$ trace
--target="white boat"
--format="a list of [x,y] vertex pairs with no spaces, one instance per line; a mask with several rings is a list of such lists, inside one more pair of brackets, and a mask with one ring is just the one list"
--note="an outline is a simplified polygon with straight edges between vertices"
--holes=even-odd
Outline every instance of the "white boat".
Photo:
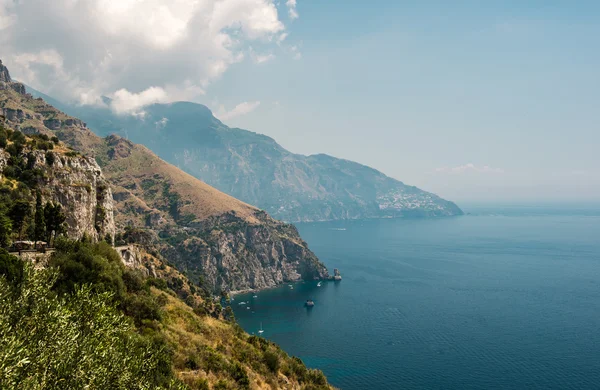
[[321,287],[322,283],[323,282],[318,282],[317,287]]
[[243,302],[239,302],[238,305],[244,305],[247,303],[245,302],[241,301]]
[[256,295],[254,295],[253,298],[258,298],[258,296]]
[[259,329],[258,334],[260,334],[264,333],[264,330],[262,328],[262,322],[259,324],[261,324],[260,327],[260,331]]

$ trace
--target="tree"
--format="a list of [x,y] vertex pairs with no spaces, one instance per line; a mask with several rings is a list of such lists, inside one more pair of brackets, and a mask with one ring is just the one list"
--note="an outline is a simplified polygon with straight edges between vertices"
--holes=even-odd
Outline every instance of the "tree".
[[23,239],[22,238],[22,234],[25,223],[31,212],[31,206],[28,200],[23,199],[19,199],[14,202],[11,208],[9,215],[12,221],[14,228],[18,234],[19,240]]
[[10,246],[10,236],[12,232],[12,224],[11,219],[7,217],[3,211],[0,211],[0,247],[3,248]]
[[46,238],[49,246],[51,243],[53,238],[56,239],[56,236],[62,233],[64,229],[64,223],[66,219],[65,215],[62,212],[62,206],[59,204],[55,205],[49,202],[47,202],[44,208],[44,217],[46,229]]
[[36,194],[35,214],[34,219],[35,226],[34,229],[34,235],[35,247],[37,250],[37,241],[45,238],[46,228],[44,217],[44,210],[42,204],[41,192],[40,194],[39,190]]

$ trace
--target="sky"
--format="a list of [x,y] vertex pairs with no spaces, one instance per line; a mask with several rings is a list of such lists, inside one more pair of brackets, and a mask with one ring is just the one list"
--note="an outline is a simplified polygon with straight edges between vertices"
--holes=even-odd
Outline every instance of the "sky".
[[53,96],[86,104],[102,104],[101,95],[113,97],[112,109],[119,114],[142,116],[145,104],[185,100],[206,104],[225,124],[267,134],[293,152],[305,154],[324,153],[366,164],[402,181],[455,201],[534,202],[591,202],[600,200],[600,3],[596,1],[504,1],[261,0],[19,0],[0,0],[0,56],[15,78]]

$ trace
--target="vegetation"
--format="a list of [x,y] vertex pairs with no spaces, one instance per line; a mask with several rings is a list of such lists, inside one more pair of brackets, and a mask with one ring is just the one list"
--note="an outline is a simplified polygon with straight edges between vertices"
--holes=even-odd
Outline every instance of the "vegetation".
[[184,388],[171,377],[161,378],[156,376],[156,372],[161,370],[163,350],[135,332],[129,320],[115,307],[111,293],[98,294],[89,285],[78,286],[68,295],[57,294],[52,288],[57,279],[58,272],[54,270],[35,271],[29,266],[25,266],[21,275],[19,288],[14,288],[15,279],[0,278],[0,381],[0,387],[8,389],[109,389]]
[[[50,202],[43,203],[40,188],[43,172],[34,166],[35,156],[31,153],[45,143],[49,143],[53,147],[54,143],[46,135],[38,135],[28,138],[18,131],[13,131],[0,127],[0,139],[7,139],[7,146],[5,150],[9,153],[8,163],[2,172],[6,178],[0,185],[0,247],[6,248],[16,239],[21,240],[25,238],[37,241],[46,240],[49,244],[57,237],[65,233],[65,216],[60,205],[55,205]],[[54,163],[54,153],[46,152],[45,159]],[[25,153],[26,148],[30,152]]]

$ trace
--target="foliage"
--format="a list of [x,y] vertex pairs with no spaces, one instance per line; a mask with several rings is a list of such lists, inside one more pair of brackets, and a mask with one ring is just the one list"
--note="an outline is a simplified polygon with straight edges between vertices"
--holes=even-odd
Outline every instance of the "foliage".
[[13,223],[13,228],[17,233],[20,240],[22,237],[22,233],[26,220],[30,216],[31,210],[31,206],[28,200],[20,198],[14,201],[10,210],[10,217]]
[[163,352],[150,342],[137,335],[125,316],[115,307],[110,293],[97,293],[89,286],[77,286],[70,295],[56,295],[50,288],[58,278],[56,270],[35,271],[30,267],[25,267],[21,289],[16,292],[4,278],[0,279],[0,388],[39,389],[140,389],[177,387],[174,381],[158,384],[153,374],[162,362],[160,356]]
[[53,165],[55,161],[55,154],[49,151],[45,154],[46,163],[50,166],[54,166]]
[[4,249],[0,249],[0,275],[4,276],[4,281],[11,285],[15,287],[21,284],[23,279],[24,265],[22,261],[15,256],[11,255]]
[[265,351],[263,355],[263,356],[265,363],[269,369],[273,372],[277,372],[279,370],[280,366],[279,356],[275,353],[271,351]]
[[10,242],[10,236],[12,232],[12,222],[9,217],[7,217],[4,211],[0,209],[0,248],[4,248],[9,246]]
[[46,240],[50,246],[53,238],[60,234],[64,233],[65,230],[64,225],[66,218],[62,211],[62,207],[60,204],[54,205],[53,203],[47,202],[44,208],[44,214],[45,228]]
[[36,242],[45,238],[45,234],[46,228],[45,229],[44,211],[42,206],[41,193],[38,191],[36,194],[36,198],[34,220],[35,227],[34,232],[34,239]]

